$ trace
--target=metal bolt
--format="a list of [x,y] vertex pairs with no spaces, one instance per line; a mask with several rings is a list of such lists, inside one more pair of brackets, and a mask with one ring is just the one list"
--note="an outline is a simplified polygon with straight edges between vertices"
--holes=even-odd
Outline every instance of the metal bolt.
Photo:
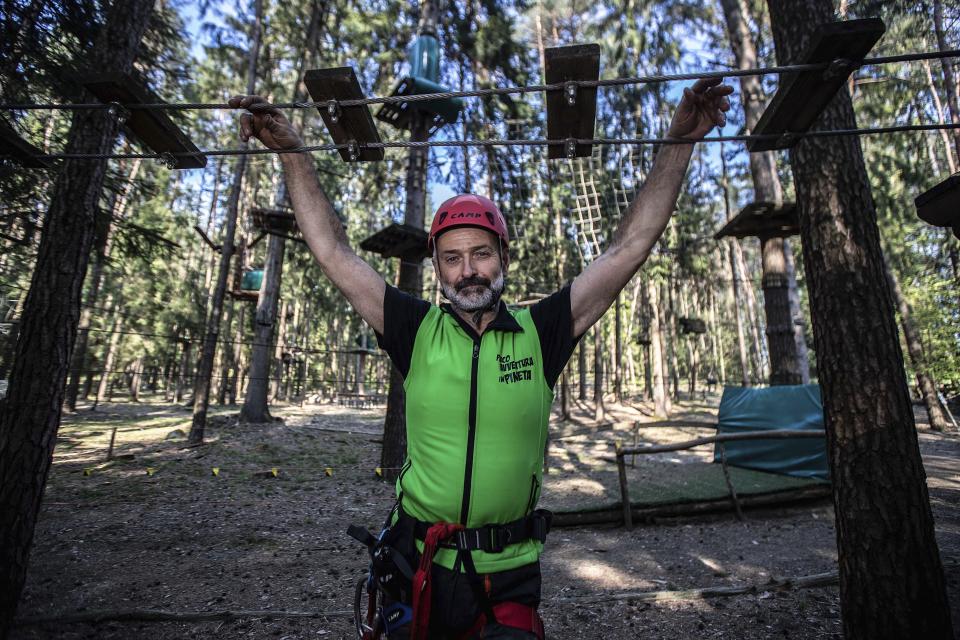
[[122,105],[116,102],[110,102],[108,105],[107,112],[118,120],[121,124],[126,122],[130,116],[130,112]]
[[565,153],[567,158],[572,158],[576,157],[577,145],[577,140],[573,138],[567,138],[564,142]]
[[567,81],[564,85],[564,89],[566,97],[567,103],[570,106],[575,106],[576,102],[578,86],[575,81]]
[[347,147],[348,154],[350,161],[357,161],[359,158],[359,146],[356,140],[349,140]]
[[832,80],[848,76],[857,66],[852,60],[844,58],[840,58],[833,60],[823,74],[823,80]]
[[799,135],[796,133],[787,131],[783,133],[777,141],[775,146],[780,149],[788,148],[794,146],[799,139]]
[[329,100],[326,104],[326,110],[329,117],[332,123],[337,123],[340,117],[341,113],[339,102],[335,100]]
[[176,169],[178,164],[177,160],[171,152],[162,152],[158,155],[157,160],[167,168],[170,169]]

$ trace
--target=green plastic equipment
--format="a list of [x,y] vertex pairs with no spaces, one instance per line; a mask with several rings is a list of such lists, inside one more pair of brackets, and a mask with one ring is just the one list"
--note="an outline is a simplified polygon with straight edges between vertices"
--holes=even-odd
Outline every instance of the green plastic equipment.
[[[418,36],[407,52],[410,63],[411,75],[401,80],[394,89],[390,96],[407,96],[449,92],[448,88],[439,83],[439,42],[433,34],[424,33]],[[462,99],[456,98],[442,98],[442,99],[383,104],[376,115],[377,119],[402,129],[407,129],[411,127],[412,114],[418,110],[432,117],[429,135],[445,125],[456,121],[463,105]]]
[[247,292],[259,292],[262,285],[264,274],[264,269],[247,270],[243,273],[241,281],[241,290]]

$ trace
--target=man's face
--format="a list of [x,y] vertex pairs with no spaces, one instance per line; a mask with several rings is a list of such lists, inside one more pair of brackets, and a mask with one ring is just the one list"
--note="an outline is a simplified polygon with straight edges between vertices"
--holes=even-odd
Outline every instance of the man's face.
[[499,299],[504,287],[504,274],[507,261],[505,255],[501,261],[498,239],[493,233],[478,228],[464,227],[444,232],[435,242],[436,251],[434,263],[444,296],[459,310],[473,312],[484,310],[490,307]]

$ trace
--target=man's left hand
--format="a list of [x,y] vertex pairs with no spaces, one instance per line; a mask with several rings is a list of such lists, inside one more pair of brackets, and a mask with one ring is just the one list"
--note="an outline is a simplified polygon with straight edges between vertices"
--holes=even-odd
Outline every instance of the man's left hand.
[[731,107],[727,96],[733,92],[733,87],[723,84],[721,78],[699,79],[693,86],[684,89],[683,97],[673,117],[667,134],[670,138],[687,140],[691,142],[699,141],[715,126],[723,127],[726,123],[725,112]]

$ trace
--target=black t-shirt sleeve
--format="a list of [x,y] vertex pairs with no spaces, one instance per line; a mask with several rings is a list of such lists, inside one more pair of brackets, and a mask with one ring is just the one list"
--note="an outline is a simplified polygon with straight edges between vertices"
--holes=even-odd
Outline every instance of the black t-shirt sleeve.
[[580,338],[573,336],[573,324],[570,297],[570,286],[568,285],[553,294],[541,300],[531,307],[531,315],[539,335],[546,379],[551,388],[554,387]]
[[431,307],[427,301],[412,296],[388,284],[384,296],[384,334],[377,333],[378,344],[389,356],[405,379],[410,367],[415,338],[420,325]]

